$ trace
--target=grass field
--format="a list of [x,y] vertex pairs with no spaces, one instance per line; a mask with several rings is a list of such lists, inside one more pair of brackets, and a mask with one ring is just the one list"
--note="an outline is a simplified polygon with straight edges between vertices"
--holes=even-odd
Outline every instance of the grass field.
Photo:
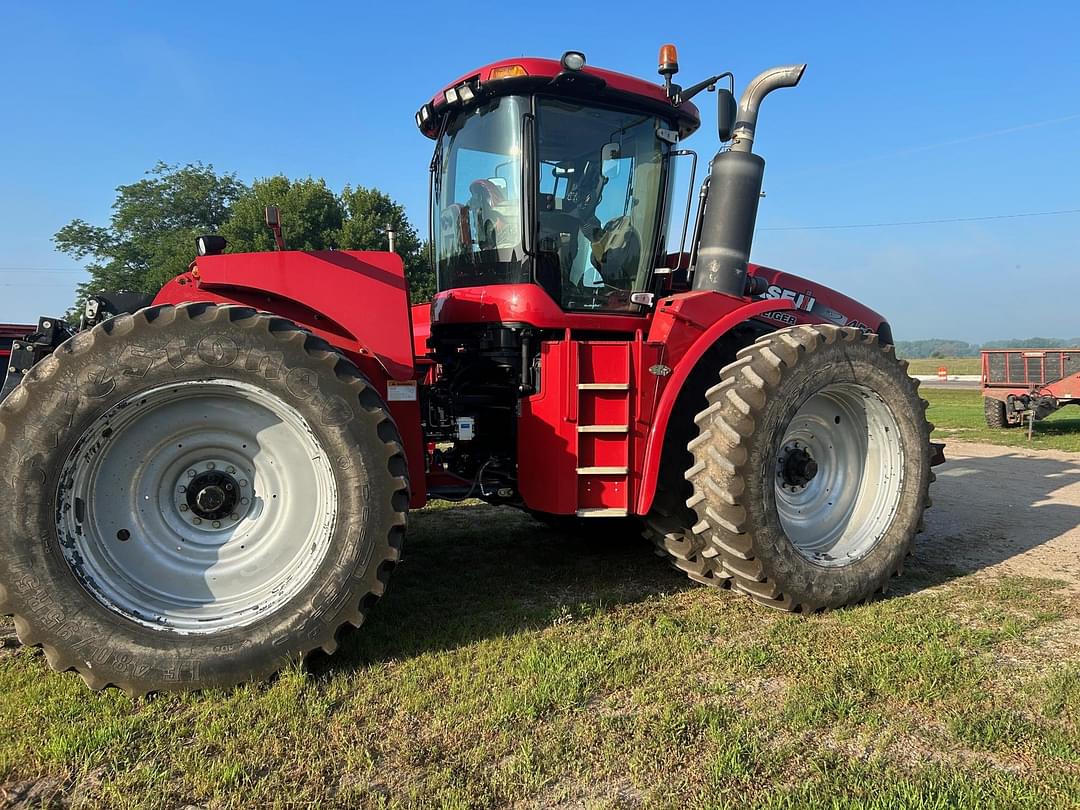
[[922,387],[919,393],[931,403],[927,418],[936,426],[934,438],[984,442],[1009,446],[1076,451],[1080,451],[1080,407],[1069,406],[1051,415],[1048,419],[1036,422],[1032,440],[1028,440],[1026,427],[1001,430],[988,428],[985,422],[981,392],[977,390],[953,390]]
[[976,375],[981,374],[981,359],[977,357],[966,357],[962,358],[938,358],[908,359],[910,373],[923,375],[936,374],[939,367],[943,366],[947,368],[949,374],[970,375]]
[[632,538],[578,540],[557,535],[516,511],[477,506],[423,511],[414,517],[408,558],[368,625],[334,657],[287,671],[276,682],[223,692],[132,701],[118,692],[90,694],[76,676],[52,674],[35,649],[0,650],[0,782],[12,797],[20,780],[37,780],[38,797],[61,793],[78,806],[152,807],[205,806],[583,807],[1075,807],[1080,791],[1080,667],[1073,620],[1079,606],[1063,602],[1052,581],[957,578],[950,571],[916,570],[901,580],[906,593],[863,607],[806,619],[765,611],[742,598],[693,586]]

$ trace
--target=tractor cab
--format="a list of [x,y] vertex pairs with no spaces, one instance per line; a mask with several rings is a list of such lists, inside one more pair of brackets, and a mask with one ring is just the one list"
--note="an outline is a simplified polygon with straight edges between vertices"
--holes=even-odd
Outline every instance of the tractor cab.
[[608,71],[585,68],[584,57],[571,51],[560,60],[527,59],[497,63],[456,81],[419,110],[415,119],[422,132],[437,141],[431,167],[431,224],[434,261],[439,291],[498,285],[536,284],[565,312],[632,313],[643,311],[634,294],[651,290],[653,269],[663,263],[666,241],[666,213],[672,182],[670,160],[676,140],[698,128],[698,112],[690,102],[676,106],[661,86]]

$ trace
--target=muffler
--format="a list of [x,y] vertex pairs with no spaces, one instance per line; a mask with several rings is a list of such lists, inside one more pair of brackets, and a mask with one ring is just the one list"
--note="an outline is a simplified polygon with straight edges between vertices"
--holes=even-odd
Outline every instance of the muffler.
[[708,194],[702,219],[694,272],[693,289],[718,291],[737,296],[745,295],[747,264],[749,260],[762,186],[765,161],[752,151],[760,105],[765,96],[777,89],[796,86],[802,77],[806,64],[771,68],[752,79],[741,97],[730,150],[718,152],[711,162]]

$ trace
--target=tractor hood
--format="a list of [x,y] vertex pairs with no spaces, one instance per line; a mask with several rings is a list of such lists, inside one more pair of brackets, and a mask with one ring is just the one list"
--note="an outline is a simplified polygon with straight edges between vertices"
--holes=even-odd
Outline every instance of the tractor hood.
[[750,276],[764,280],[768,287],[756,298],[764,300],[770,299],[791,301],[795,308],[766,313],[764,317],[783,327],[804,323],[827,323],[842,326],[850,326],[880,334],[883,343],[892,343],[893,339],[890,326],[882,315],[859,302],[821,283],[776,269],[758,265],[750,264],[747,271]]

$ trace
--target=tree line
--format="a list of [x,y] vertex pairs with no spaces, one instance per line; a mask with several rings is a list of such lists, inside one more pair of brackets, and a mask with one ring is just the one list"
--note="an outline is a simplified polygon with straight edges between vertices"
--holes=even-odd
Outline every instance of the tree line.
[[158,163],[140,180],[117,188],[108,225],[94,225],[77,218],[58,230],[53,238],[58,250],[85,264],[91,279],[78,287],[79,301],[95,290],[128,290],[153,294],[172,278],[185,271],[195,255],[195,237],[216,232],[228,241],[227,253],[274,250],[274,239],[264,220],[264,207],[278,205],[287,248],[302,250],[344,249],[359,250],[387,250],[387,225],[395,230],[395,251],[402,256],[413,302],[429,300],[434,293],[434,280],[427,255],[427,247],[405,215],[404,207],[376,188],[347,185],[337,193],[321,178],[291,179],[280,174],[245,184],[233,173],[218,173],[213,166],[200,163],[177,165]]
[[1031,337],[1033,338],[996,340],[980,344],[948,339],[929,339],[913,341],[896,341],[896,351],[899,356],[909,359],[969,357],[978,356],[982,349],[1008,348],[1038,349],[1043,348],[1067,348],[1080,347],[1080,338],[1061,339],[1057,338]]

